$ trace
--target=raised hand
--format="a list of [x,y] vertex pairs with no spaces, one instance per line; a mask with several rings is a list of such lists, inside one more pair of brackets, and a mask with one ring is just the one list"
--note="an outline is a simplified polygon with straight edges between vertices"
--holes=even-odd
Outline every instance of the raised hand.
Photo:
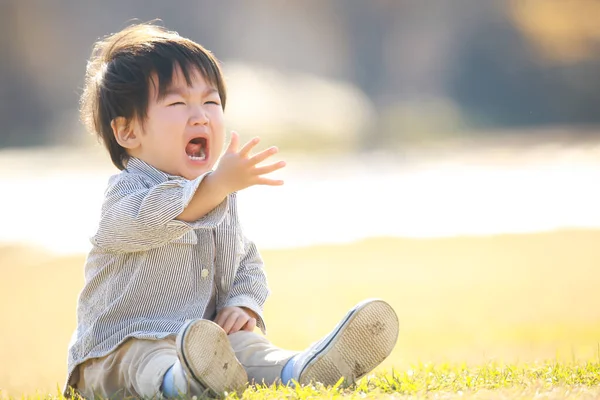
[[261,166],[256,166],[278,152],[278,148],[274,146],[251,156],[250,151],[259,143],[260,139],[256,137],[247,143],[238,151],[239,137],[236,132],[232,132],[230,143],[225,153],[221,158],[218,166],[213,173],[214,177],[219,179],[220,183],[229,192],[238,191],[254,185],[265,185],[276,186],[283,185],[283,180],[270,179],[264,176],[280,169],[286,165],[285,161],[281,161]]

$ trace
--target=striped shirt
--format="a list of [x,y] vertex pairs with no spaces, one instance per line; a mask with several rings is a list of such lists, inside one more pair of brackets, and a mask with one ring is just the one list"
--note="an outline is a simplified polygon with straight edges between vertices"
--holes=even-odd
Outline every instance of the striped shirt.
[[206,174],[192,180],[169,175],[136,158],[130,158],[126,169],[110,179],[103,204],[98,228],[91,240],[93,246],[85,262],[85,284],[79,296],[77,308],[77,326],[68,349],[68,385],[77,381],[76,367],[86,360],[107,355],[127,338],[160,339],[176,334],[187,320],[204,317],[227,306],[247,307],[258,315],[257,326],[266,334],[266,328],[262,316],[263,305],[269,293],[262,260],[256,246],[243,235],[238,218],[235,193],[230,194],[222,203],[197,221],[190,223],[175,219],[189,203]]

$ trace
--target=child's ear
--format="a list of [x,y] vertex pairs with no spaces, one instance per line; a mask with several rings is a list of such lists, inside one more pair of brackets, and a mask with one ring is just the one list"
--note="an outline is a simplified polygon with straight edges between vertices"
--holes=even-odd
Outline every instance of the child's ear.
[[134,149],[140,146],[139,137],[135,132],[133,128],[133,124],[128,121],[123,117],[117,117],[111,121],[111,127],[116,140],[121,147],[128,149]]

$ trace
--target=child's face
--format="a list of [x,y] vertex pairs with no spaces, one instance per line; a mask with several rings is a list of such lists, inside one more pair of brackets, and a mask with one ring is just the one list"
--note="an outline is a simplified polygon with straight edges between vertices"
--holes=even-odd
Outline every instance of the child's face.
[[186,178],[191,180],[212,169],[221,154],[225,136],[223,111],[219,94],[215,87],[209,85],[199,71],[191,70],[192,87],[189,87],[181,70],[178,65],[174,70],[172,82],[165,97],[158,101],[157,79],[154,75],[155,84],[150,84],[147,118],[143,125],[135,124],[136,135],[139,135],[139,147],[130,150],[130,154],[169,174]]

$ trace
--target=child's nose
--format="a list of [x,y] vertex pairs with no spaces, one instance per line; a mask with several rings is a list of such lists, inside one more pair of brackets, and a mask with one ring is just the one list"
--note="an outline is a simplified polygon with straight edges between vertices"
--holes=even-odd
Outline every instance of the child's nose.
[[193,125],[204,125],[208,124],[209,120],[208,115],[201,107],[199,107],[195,109],[190,118],[190,124]]

